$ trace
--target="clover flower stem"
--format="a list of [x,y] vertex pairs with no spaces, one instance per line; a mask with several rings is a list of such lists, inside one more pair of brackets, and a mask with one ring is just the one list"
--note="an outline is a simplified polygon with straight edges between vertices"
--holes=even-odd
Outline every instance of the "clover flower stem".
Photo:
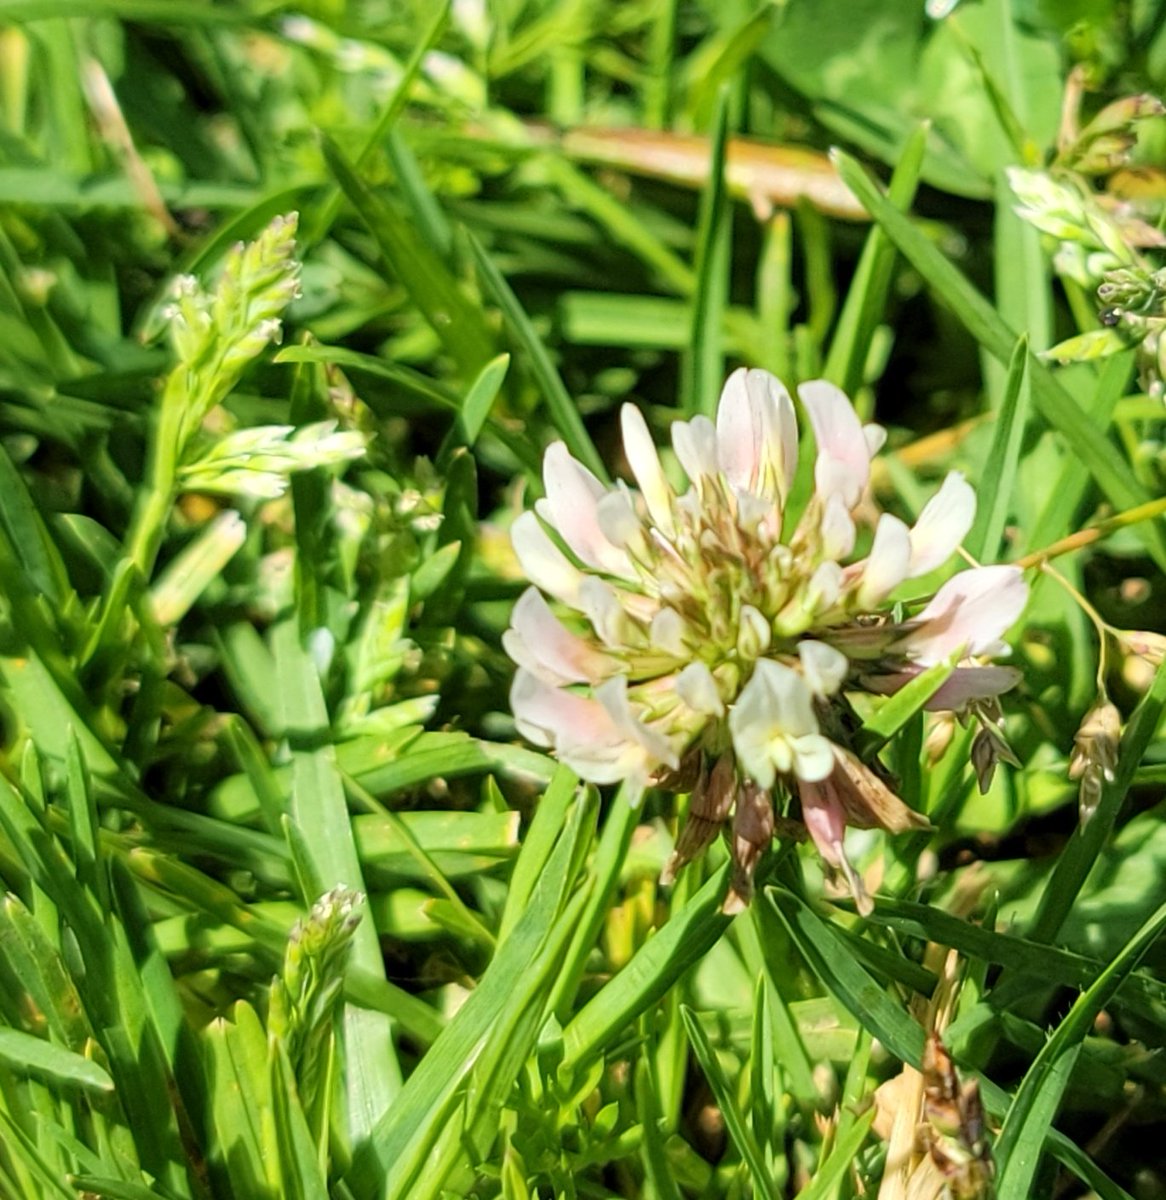
[[1039,565],[1041,571],[1055,580],[1066,590],[1092,622],[1098,632],[1099,644],[1099,652],[1096,679],[1098,691],[1104,696],[1106,689],[1108,642],[1110,638],[1118,639],[1120,632],[1103,620],[1095,608],[1074,585],[1048,562],[1043,562]]
[[146,579],[150,577],[164,534],[165,526],[175,495],[179,452],[179,430],[182,413],[181,397],[173,395],[173,387],[167,387],[164,393],[156,430],[149,449],[148,484],[145,494],[135,511],[127,538],[127,553]]
[[1166,513],[1166,497],[1161,497],[1105,519],[1095,525],[1067,536],[1040,550],[1034,551],[1016,560],[1013,565],[1024,570],[1041,567],[1045,562],[1094,543],[1108,536],[1119,529],[1145,521]]

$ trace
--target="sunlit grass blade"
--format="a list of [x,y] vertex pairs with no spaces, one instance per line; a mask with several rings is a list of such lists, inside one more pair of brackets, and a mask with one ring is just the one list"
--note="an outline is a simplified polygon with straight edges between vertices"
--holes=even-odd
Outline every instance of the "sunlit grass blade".
[[728,300],[731,216],[725,185],[725,168],[731,99],[730,90],[726,85],[719,94],[713,119],[708,178],[702,197],[696,247],[696,276],[689,347],[682,359],[681,408],[688,414],[704,413],[710,415],[714,413],[723,375],[722,321]]
[[510,333],[524,353],[524,361],[540,391],[551,421],[571,453],[605,483],[609,481],[609,476],[574,401],[569,394],[542,341],[509,284],[476,237],[466,229],[465,236],[485,291],[501,311]]
[[[852,397],[861,383],[870,343],[878,324],[883,320],[893,274],[895,247],[877,223],[870,231],[840,314],[822,375],[836,384]],[[913,201],[926,148],[928,125],[919,126],[910,137],[896,166],[888,187],[888,202],[907,212]]]
[[[330,742],[328,717],[315,663],[300,643],[296,623],[287,621],[275,630],[273,650],[285,708],[286,726],[293,739],[292,785],[287,815],[297,827],[311,853],[312,883],[316,894],[302,897],[306,905],[314,903],[322,893],[340,883],[363,893],[366,889],[349,819],[341,777]],[[353,1143],[359,1145],[388,1109],[400,1086],[401,1076],[390,1025],[383,1015],[350,1005],[345,1012],[346,1045],[362,1047],[358,1056],[348,1063],[348,1112]],[[352,951],[352,967],[383,978],[384,963],[372,923],[365,919],[355,933]]]
[[383,1116],[370,1141],[359,1152],[346,1181],[358,1200],[381,1195],[390,1176],[395,1190],[408,1187],[434,1150],[459,1099],[459,1092],[487,1047],[508,1039],[521,1014],[520,1001],[546,992],[551,968],[572,929],[564,919],[566,895],[573,882],[568,869],[584,830],[581,801],[575,805],[575,815],[557,841],[527,905],[474,990],[406,1082],[397,1103]]
[[1027,367],[1029,357],[1027,336],[1021,336],[1010,359],[1003,400],[997,414],[994,435],[979,481],[978,492],[980,499],[973,527],[965,541],[965,547],[974,558],[982,562],[995,562],[1009,512],[1029,410],[1030,394]]
[[464,375],[472,378],[494,355],[492,338],[484,323],[481,311],[465,296],[447,267],[434,251],[423,243],[402,212],[389,197],[373,192],[362,179],[358,169],[331,140],[325,137],[322,144],[325,157],[333,174],[349,201],[373,234],[381,253]]
[[1105,783],[1097,809],[1089,823],[1076,826],[1068,843],[1057,859],[1054,869],[1045,885],[1036,913],[1027,932],[1028,937],[1037,942],[1051,942],[1056,936],[1073,906],[1101,850],[1112,830],[1120,809],[1127,796],[1133,776],[1154,737],[1166,705],[1166,665],[1158,670],[1153,684],[1132,715],[1121,740],[1113,781]]
[[685,1005],[681,1005],[680,1012],[690,1044],[715,1097],[729,1136],[748,1168],[755,1195],[771,1200],[778,1200],[780,1192],[751,1129],[734,1096],[728,1079],[720,1066],[713,1048],[695,1013]]
[[720,911],[728,872],[725,867],[712,876],[681,910],[674,912],[662,928],[637,953],[630,963],[595,995],[564,1028],[563,1039],[565,1050],[562,1072],[574,1072],[585,1068],[643,1012],[659,1000],[723,933],[732,919]]

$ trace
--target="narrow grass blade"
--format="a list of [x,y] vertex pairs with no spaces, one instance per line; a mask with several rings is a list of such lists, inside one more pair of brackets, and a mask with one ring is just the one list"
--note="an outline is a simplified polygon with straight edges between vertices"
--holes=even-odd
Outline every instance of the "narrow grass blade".
[[798,1193],[798,1200],[827,1200],[834,1195],[834,1189],[852,1166],[869,1132],[877,1111],[873,1105],[865,1112],[859,1116],[835,1144],[826,1161],[818,1167],[809,1185]]
[[605,466],[593,443],[575,403],[570,396],[543,343],[510,286],[475,236],[466,229],[465,234],[484,289],[501,311],[510,333],[525,353],[528,366],[547,406],[549,416],[570,452],[603,482],[608,484],[609,478]]
[[862,757],[869,757],[901,730],[926,704],[951,676],[955,668],[954,661],[944,661],[931,666],[885,701],[864,725],[857,738],[856,747]]
[[728,299],[728,275],[731,227],[725,184],[725,167],[730,107],[730,89],[725,85],[719,93],[712,129],[708,180],[702,196],[696,246],[696,275],[689,348],[682,360],[681,404],[686,414],[714,414],[724,374],[721,330]]
[[325,137],[322,144],[325,158],[331,171],[350,202],[375,239],[382,255],[464,375],[472,378],[494,354],[491,335],[485,325],[480,310],[463,295],[458,284],[444,263],[418,236],[396,204],[385,195],[374,193],[360,177],[358,170],[335,144]]
[[704,1030],[692,1009],[681,1004],[680,1013],[691,1046],[717,1102],[718,1107],[724,1119],[727,1133],[748,1168],[755,1195],[770,1200],[777,1200],[782,1193],[770,1172],[760,1147],[738,1104],[731,1085],[722,1068]]
[[62,1087],[101,1092],[113,1091],[113,1082],[108,1073],[94,1061],[74,1052],[55,1045],[41,1038],[13,1029],[0,1027],[0,1063],[18,1075],[31,1075]]
[[711,877],[681,910],[674,913],[662,928],[637,952],[630,962],[577,1013],[562,1033],[565,1050],[562,1073],[582,1071],[633,1023],[637,1016],[655,1004],[684,973],[698,962],[733,920],[720,911],[728,872],[724,867]]
[[346,1181],[359,1200],[383,1194],[386,1179],[392,1178],[395,1186],[406,1186],[433,1150],[473,1068],[489,1046],[509,1038],[523,1006],[550,985],[548,976],[571,930],[565,927],[566,897],[574,882],[568,869],[579,838],[585,834],[584,805],[581,801],[540,874],[530,900],[507,938],[499,941],[499,949],[476,987],[404,1085],[399,1098],[378,1125],[370,1141],[358,1153]]
[[920,1064],[924,1040],[923,1030],[853,958],[849,945],[840,938],[832,925],[818,917],[803,900],[785,888],[766,889],[766,899],[778,913],[798,948],[829,991],[854,1017],[896,1057],[915,1066]]
[[1086,824],[1076,827],[1047,881],[1028,934],[1033,941],[1051,942],[1056,936],[1074,904],[1101,850],[1108,838],[1136,771],[1159,725],[1166,702],[1166,664],[1159,668],[1153,684],[1133,713],[1121,740],[1114,780],[1104,785],[1101,798],[1092,819]]
[[980,501],[973,526],[965,542],[965,547],[974,558],[982,562],[995,562],[1008,515],[1029,411],[1030,389],[1026,367],[1030,360],[1027,336],[1021,336],[1010,359],[1003,400],[996,416],[996,428],[977,488]]
[[[306,904],[314,903],[321,893],[341,883],[360,892],[366,892],[340,775],[330,737],[328,716],[315,664],[300,643],[296,623],[287,620],[274,630],[273,645],[277,677],[284,705],[285,724],[292,747],[292,788],[288,814],[311,850],[316,894],[303,897]],[[383,1015],[348,1005],[344,1015],[350,1129],[354,1144],[360,1144],[387,1110],[400,1086],[401,1077],[390,1026]],[[352,966],[383,979],[383,959],[372,922],[364,920],[353,937]]]
[[[823,371],[823,376],[835,383],[848,395],[853,396],[860,385],[871,339],[878,324],[883,320],[894,269],[895,247],[879,225],[875,223],[870,230],[841,312]],[[928,125],[919,126],[908,139],[890,180],[888,191],[888,201],[903,212],[909,210],[913,202],[926,149]]]
[[[368,133],[354,163],[358,171],[365,166],[376,149],[382,145],[394,126],[408,99],[426,56],[436,44],[448,23],[451,0],[439,0],[434,6],[429,24],[414,43],[412,50],[377,120]],[[342,195],[339,188],[317,205],[315,219],[303,238],[305,245],[317,245],[327,237],[339,211]]]

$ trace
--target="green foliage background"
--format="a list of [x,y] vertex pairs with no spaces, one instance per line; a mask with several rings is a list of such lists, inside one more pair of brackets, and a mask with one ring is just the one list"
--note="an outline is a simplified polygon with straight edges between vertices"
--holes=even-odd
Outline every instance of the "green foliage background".
[[[522,584],[504,530],[538,491],[542,448],[557,436],[600,474],[620,475],[616,410],[631,397],[662,436],[675,415],[712,410],[728,368],[744,362],[796,381],[826,375],[892,431],[876,496],[909,519],[953,465],[981,486],[981,515],[968,544],[985,562],[1035,556],[1103,516],[1137,509],[1163,494],[1162,404],[1134,382],[1133,351],[1056,370],[1032,353],[1097,325],[1095,298],[1056,280],[1040,234],[1016,216],[1004,169],[1052,160],[1072,68],[1086,81],[1082,120],[1114,97],[1166,90],[1166,6],[1159,0],[982,0],[923,8],[921,0],[456,0],[237,0],[0,0],[0,880],[0,1197],[275,1198],[891,1196],[873,1093],[922,1055],[933,994],[952,1010],[944,1037],[964,1079],[979,1079],[1001,1196],[1165,1197],[1162,948],[1166,681],[1149,658],[1111,651],[1101,670],[1127,719],[1116,774],[1082,828],[1065,761],[1098,688],[1098,631],[1068,589],[1038,571],[1014,653],[1026,679],[1008,701],[1008,732],[1022,763],[978,794],[962,728],[938,760],[924,742],[924,715],[893,701],[870,717],[908,802],[931,817],[934,833],[855,843],[880,895],[866,922],[827,888],[809,851],[776,844],[749,912],[725,918],[719,847],[666,890],[656,883],[678,822],[674,798],[602,796],[515,739],[500,636]],[[1162,633],[1166,531],[1145,509],[1057,561],[1060,574],[1117,628]],[[276,500],[189,474],[232,435],[330,421],[368,441],[360,461],[306,460]],[[177,274],[234,297],[196,356],[166,339]],[[228,252],[293,211],[302,275],[277,349],[263,324],[294,290],[282,253],[245,263]],[[1150,225],[1161,219],[1166,121],[1142,122],[1132,152]],[[815,202],[826,159],[796,160],[787,147],[843,148],[835,161],[853,196]]]

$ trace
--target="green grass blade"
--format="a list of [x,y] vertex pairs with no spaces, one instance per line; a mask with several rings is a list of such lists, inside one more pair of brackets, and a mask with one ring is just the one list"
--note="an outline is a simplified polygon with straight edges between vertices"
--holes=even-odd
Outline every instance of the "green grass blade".
[[593,443],[575,403],[569,394],[547,350],[510,286],[476,237],[467,230],[465,235],[482,284],[487,294],[500,309],[509,331],[526,356],[526,361],[546,405],[551,420],[572,455],[591,470],[604,483],[610,482],[605,466]]
[[17,1030],[0,1027],[0,1061],[19,1075],[30,1075],[63,1087],[100,1092],[112,1092],[113,1082],[108,1073],[94,1061],[74,1052],[55,1045],[43,1039]]
[[1010,359],[1003,400],[996,417],[996,427],[977,490],[980,499],[974,524],[964,544],[968,552],[980,562],[992,562],[996,560],[1010,507],[1028,415],[1031,391],[1027,375],[1029,357],[1027,336],[1021,336]]
[[[293,749],[292,788],[288,814],[312,852],[316,894],[303,897],[309,905],[328,889],[340,883],[361,892],[366,892],[340,775],[330,737],[328,716],[315,664],[300,643],[295,622],[284,622],[274,631],[273,648],[288,735]],[[359,1145],[387,1110],[400,1086],[401,1076],[389,1023],[382,1014],[347,1005],[344,1023],[349,1068],[347,1078],[350,1127],[354,1143]],[[383,979],[383,959],[371,921],[362,921],[353,938],[351,966]]]
[[[879,225],[875,223],[869,232],[836,327],[822,376],[836,384],[852,397],[863,382],[863,372],[869,351],[869,344],[879,323],[883,320],[894,269],[895,247]],[[888,200],[900,210],[908,212],[914,199],[926,148],[928,126],[923,124],[912,133],[894,170],[888,188]]]
[[465,376],[472,377],[494,356],[492,338],[479,309],[470,302],[444,263],[419,237],[395,202],[385,195],[373,192],[360,177],[358,169],[331,140],[325,137],[322,143],[324,155],[330,169],[352,206],[373,235],[383,257]]
[[687,1005],[681,1005],[680,1014],[691,1046],[712,1091],[724,1120],[728,1136],[747,1165],[755,1196],[763,1197],[767,1200],[778,1200],[781,1192],[749,1125],[738,1104],[729,1081],[704,1030],[693,1011]]
[[725,185],[725,170],[731,94],[726,85],[719,93],[712,128],[708,180],[702,196],[696,246],[696,275],[689,348],[682,358],[681,407],[688,414],[714,414],[724,375],[722,325],[728,302],[731,216]]
[[825,1161],[817,1169],[810,1184],[798,1194],[798,1200],[827,1200],[835,1194],[833,1189],[839,1184],[853,1164],[870,1130],[877,1112],[873,1106],[854,1121],[836,1143]]
[[674,912],[664,926],[637,952],[630,962],[577,1013],[564,1029],[563,1073],[583,1070],[630,1026],[640,1014],[652,1006],[700,959],[725,931],[732,919],[720,911],[728,873],[726,867],[715,873],[679,912]]
[[1028,934],[1033,941],[1051,942],[1056,936],[1074,904],[1101,850],[1108,838],[1130,787],[1133,777],[1158,729],[1166,702],[1166,664],[1159,668],[1152,685],[1133,713],[1120,742],[1114,780],[1104,785],[1100,801],[1092,819],[1084,826],[1078,825],[1060,855],[1046,884]]

